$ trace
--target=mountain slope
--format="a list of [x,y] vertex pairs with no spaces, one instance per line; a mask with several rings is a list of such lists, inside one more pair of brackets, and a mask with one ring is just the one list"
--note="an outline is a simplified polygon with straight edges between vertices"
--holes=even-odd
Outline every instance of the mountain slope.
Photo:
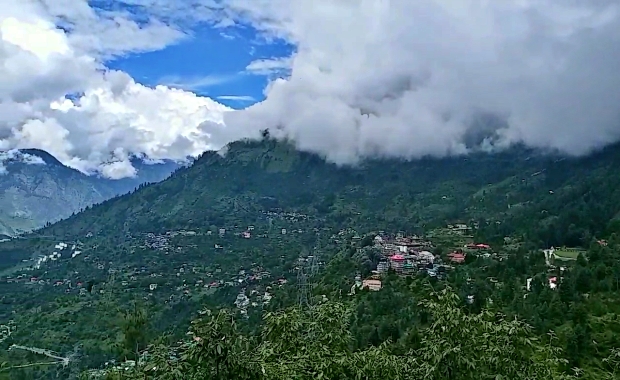
[[[473,219],[510,221],[506,225],[523,232],[540,233],[543,240],[562,240],[543,236],[553,229],[567,230],[576,218],[581,218],[582,234],[597,235],[604,232],[608,224],[620,210],[615,169],[620,162],[620,149],[613,147],[586,158],[566,158],[537,152],[520,147],[494,154],[478,153],[467,156],[441,159],[424,159],[411,162],[392,160],[370,160],[355,168],[345,168],[326,163],[318,156],[297,151],[289,144],[269,140],[260,142],[237,142],[230,145],[225,156],[207,151],[192,167],[180,170],[167,180],[110,201],[51,227],[47,233],[77,237],[86,230],[104,235],[148,231],[162,228],[218,226],[232,225],[248,218],[255,219],[267,210],[282,209],[319,216],[343,226],[352,224],[373,229],[410,229],[430,224],[442,224],[448,221]],[[593,215],[583,216],[574,215],[578,211],[598,210]],[[503,230],[497,233],[508,234],[516,231]]]
[[[327,262],[334,254],[351,255],[350,236],[378,230],[420,232],[455,221],[476,220],[482,229],[477,232],[501,251],[505,235],[527,235],[523,241],[535,248],[566,243],[588,244],[591,237],[604,237],[614,231],[614,219],[620,208],[620,195],[615,170],[620,163],[620,150],[615,146],[586,158],[567,158],[539,153],[519,146],[501,153],[414,161],[382,160],[368,161],[356,168],[342,168],[327,163],[315,155],[296,151],[292,145],[271,140],[232,143],[223,155],[208,151],[190,167],[178,170],[169,179],[104,202],[46,228],[0,244],[1,296],[0,320],[16,319],[21,330],[15,335],[16,341],[69,353],[78,342],[94,361],[81,364],[97,368],[114,355],[119,333],[117,310],[139,302],[147,308],[154,331],[177,331],[197,310],[233,305],[239,293],[246,290],[258,305],[265,292],[294,292],[294,286],[280,288],[282,278],[293,282],[299,257],[306,256],[320,243],[321,259]],[[358,269],[352,259],[336,265],[333,277],[346,284]],[[270,307],[276,309],[287,298],[294,301],[295,295],[278,293]],[[492,271],[512,273],[513,259],[502,261],[502,270],[491,264]],[[540,254],[530,264],[541,268],[543,277],[548,273]],[[512,278],[505,283],[523,284],[526,278]],[[260,313],[249,317],[249,323],[259,323]],[[523,296],[506,295],[506,299],[524,300]],[[340,229],[347,229],[346,237],[340,238]],[[499,275],[482,272],[480,278]],[[461,286],[468,286],[464,275]]]
[[38,150],[15,151],[4,161],[5,173],[0,180],[0,218],[3,228],[0,233],[11,235],[38,227],[46,221],[55,221],[68,216],[73,212],[104,199],[112,195],[104,189],[99,188],[94,180],[78,171],[65,166],[46,152]]
[[25,149],[0,153],[1,164],[0,189],[0,235],[13,235],[41,227],[47,222],[54,222],[66,217],[92,204],[99,203],[116,195],[128,192],[144,182],[152,182],[163,179],[179,166],[169,161],[160,165],[148,165],[140,163],[138,177],[114,181],[94,176],[88,176],[76,170],[65,166],[47,152],[34,149]]
[[[616,145],[586,158],[566,158],[537,152],[520,147],[494,154],[478,153],[460,157],[411,161],[387,160],[368,161],[355,168],[335,166],[310,153],[299,152],[290,144],[270,140],[237,142],[230,145],[225,156],[215,152],[207,152],[190,167],[181,169],[161,183],[140,187],[137,191],[109,200],[39,231],[31,236],[52,236],[72,242],[93,234],[99,243],[108,246],[122,245],[138,234],[186,229],[208,230],[229,229],[250,224],[271,225],[270,212],[297,213],[318,221],[314,227],[346,228],[351,226],[360,231],[380,230],[422,232],[431,228],[459,221],[478,222],[480,238],[502,245],[504,236],[519,235],[540,246],[587,246],[593,237],[601,238],[618,231],[620,207],[620,179],[615,173],[620,163],[620,150]],[[29,259],[34,251],[25,243],[24,248],[11,247],[11,255],[3,258],[2,268],[13,265],[20,259]],[[27,252],[23,258],[14,252]]]

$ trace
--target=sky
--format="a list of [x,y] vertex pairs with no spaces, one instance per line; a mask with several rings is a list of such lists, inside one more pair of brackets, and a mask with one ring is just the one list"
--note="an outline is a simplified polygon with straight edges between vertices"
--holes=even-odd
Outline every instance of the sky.
[[409,157],[460,155],[474,149],[495,150],[517,143],[581,156],[620,139],[620,5],[614,0],[418,0],[183,0],[21,0],[0,0],[0,151],[21,148],[44,149],[69,166],[87,173],[98,173],[115,179],[133,174],[129,156],[141,152],[152,158],[182,159],[245,137],[256,137],[267,127],[275,137],[292,139],[299,149],[315,152],[333,162],[346,165],[368,157]]

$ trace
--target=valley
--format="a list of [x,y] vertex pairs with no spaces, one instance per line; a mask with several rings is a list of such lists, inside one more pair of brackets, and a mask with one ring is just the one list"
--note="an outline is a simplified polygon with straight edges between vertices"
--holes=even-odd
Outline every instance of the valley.
[[0,380],[620,380],[620,71],[620,3],[616,1],[510,1],[156,0],[0,1]]
[[[602,362],[619,343],[605,333],[615,330],[608,318],[618,311],[613,303],[618,289],[617,244],[613,207],[594,217],[590,210],[601,210],[614,202],[615,190],[600,199],[575,189],[601,192],[592,185],[614,179],[600,176],[616,164],[616,149],[601,153],[598,158],[571,162],[571,170],[555,157],[517,150],[496,155],[414,162],[370,162],[361,168],[338,168],[282,143],[269,140],[233,143],[225,157],[207,152],[192,166],[175,172],[171,178],[105,202],[38,231],[0,243],[4,271],[0,279],[2,320],[16,322],[11,342],[69,355],[78,349],[80,358],[70,365],[35,369],[37,376],[69,375],[96,368],[114,372],[111,359],[137,360],[133,345],[144,349],[164,332],[169,346],[185,336],[187,326],[205,310],[228,310],[238,317],[240,334],[259,334],[265,313],[300,307],[313,309],[336,302],[352,308],[352,349],[363,350],[392,340],[393,350],[425,349],[419,334],[429,328],[415,298],[430,301],[431,289],[449,289],[461,298],[457,306],[473,316],[485,310],[495,310],[527,320],[538,335],[552,328],[560,335],[556,345],[566,351],[558,356],[584,368],[595,378],[608,367]],[[596,305],[599,311],[584,320],[559,311],[564,307],[576,311]],[[571,339],[582,339],[582,349],[599,352],[594,359],[584,359],[582,351],[571,353]],[[36,358],[12,350],[5,359],[11,362],[31,361]],[[129,341],[129,321],[141,321],[137,341]],[[576,334],[595,334],[596,349]],[[542,251],[556,247],[552,258]]]

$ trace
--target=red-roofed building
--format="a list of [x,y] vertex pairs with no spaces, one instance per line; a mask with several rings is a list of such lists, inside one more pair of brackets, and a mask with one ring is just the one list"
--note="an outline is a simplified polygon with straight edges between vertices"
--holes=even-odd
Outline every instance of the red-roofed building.
[[457,252],[453,252],[447,255],[450,261],[456,263],[463,263],[465,260],[465,255],[462,253]]
[[395,254],[397,255],[393,255],[390,259],[391,267],[396,271],[401,271],[404,263],[405,261],[404,256],[403,256],[399,254]]
[[552,289],[555,289],[557,286],[557,277],[553,276],[555,277],[550,277],[548,280],[549,287]]
[[481,243],[477,244],[467,244],[466,247],[470,249],[488,249],[491,247],[487,244],[484,244]]

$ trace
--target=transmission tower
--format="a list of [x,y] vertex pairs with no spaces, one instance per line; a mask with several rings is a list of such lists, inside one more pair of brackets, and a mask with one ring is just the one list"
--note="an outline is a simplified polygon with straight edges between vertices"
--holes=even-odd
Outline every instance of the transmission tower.
[[308,282],[307,274],[306,274],[304,265],[300,265],[298,271],[297,277],[298,287],[298,303],[300,308],[309,307],[310,305],[310,290],[311,286]]
[[308,257],[309,261],[310,272],[310,276],[314,277],[318,274],[320,262],[320,236],[321,235],[317,234],[317,242],[314,250],[313,255]]
[[313,282],[308,280],[309,277],[314,280],[319,271],[320,261],[320,235],[317,234],[317,243],[314,250],[313,255],[308,256],[307,260],[300,261],[297,275],[298,291],[298,301],[300,308],[303,308],[310,305],[311,295],[314,284]]

